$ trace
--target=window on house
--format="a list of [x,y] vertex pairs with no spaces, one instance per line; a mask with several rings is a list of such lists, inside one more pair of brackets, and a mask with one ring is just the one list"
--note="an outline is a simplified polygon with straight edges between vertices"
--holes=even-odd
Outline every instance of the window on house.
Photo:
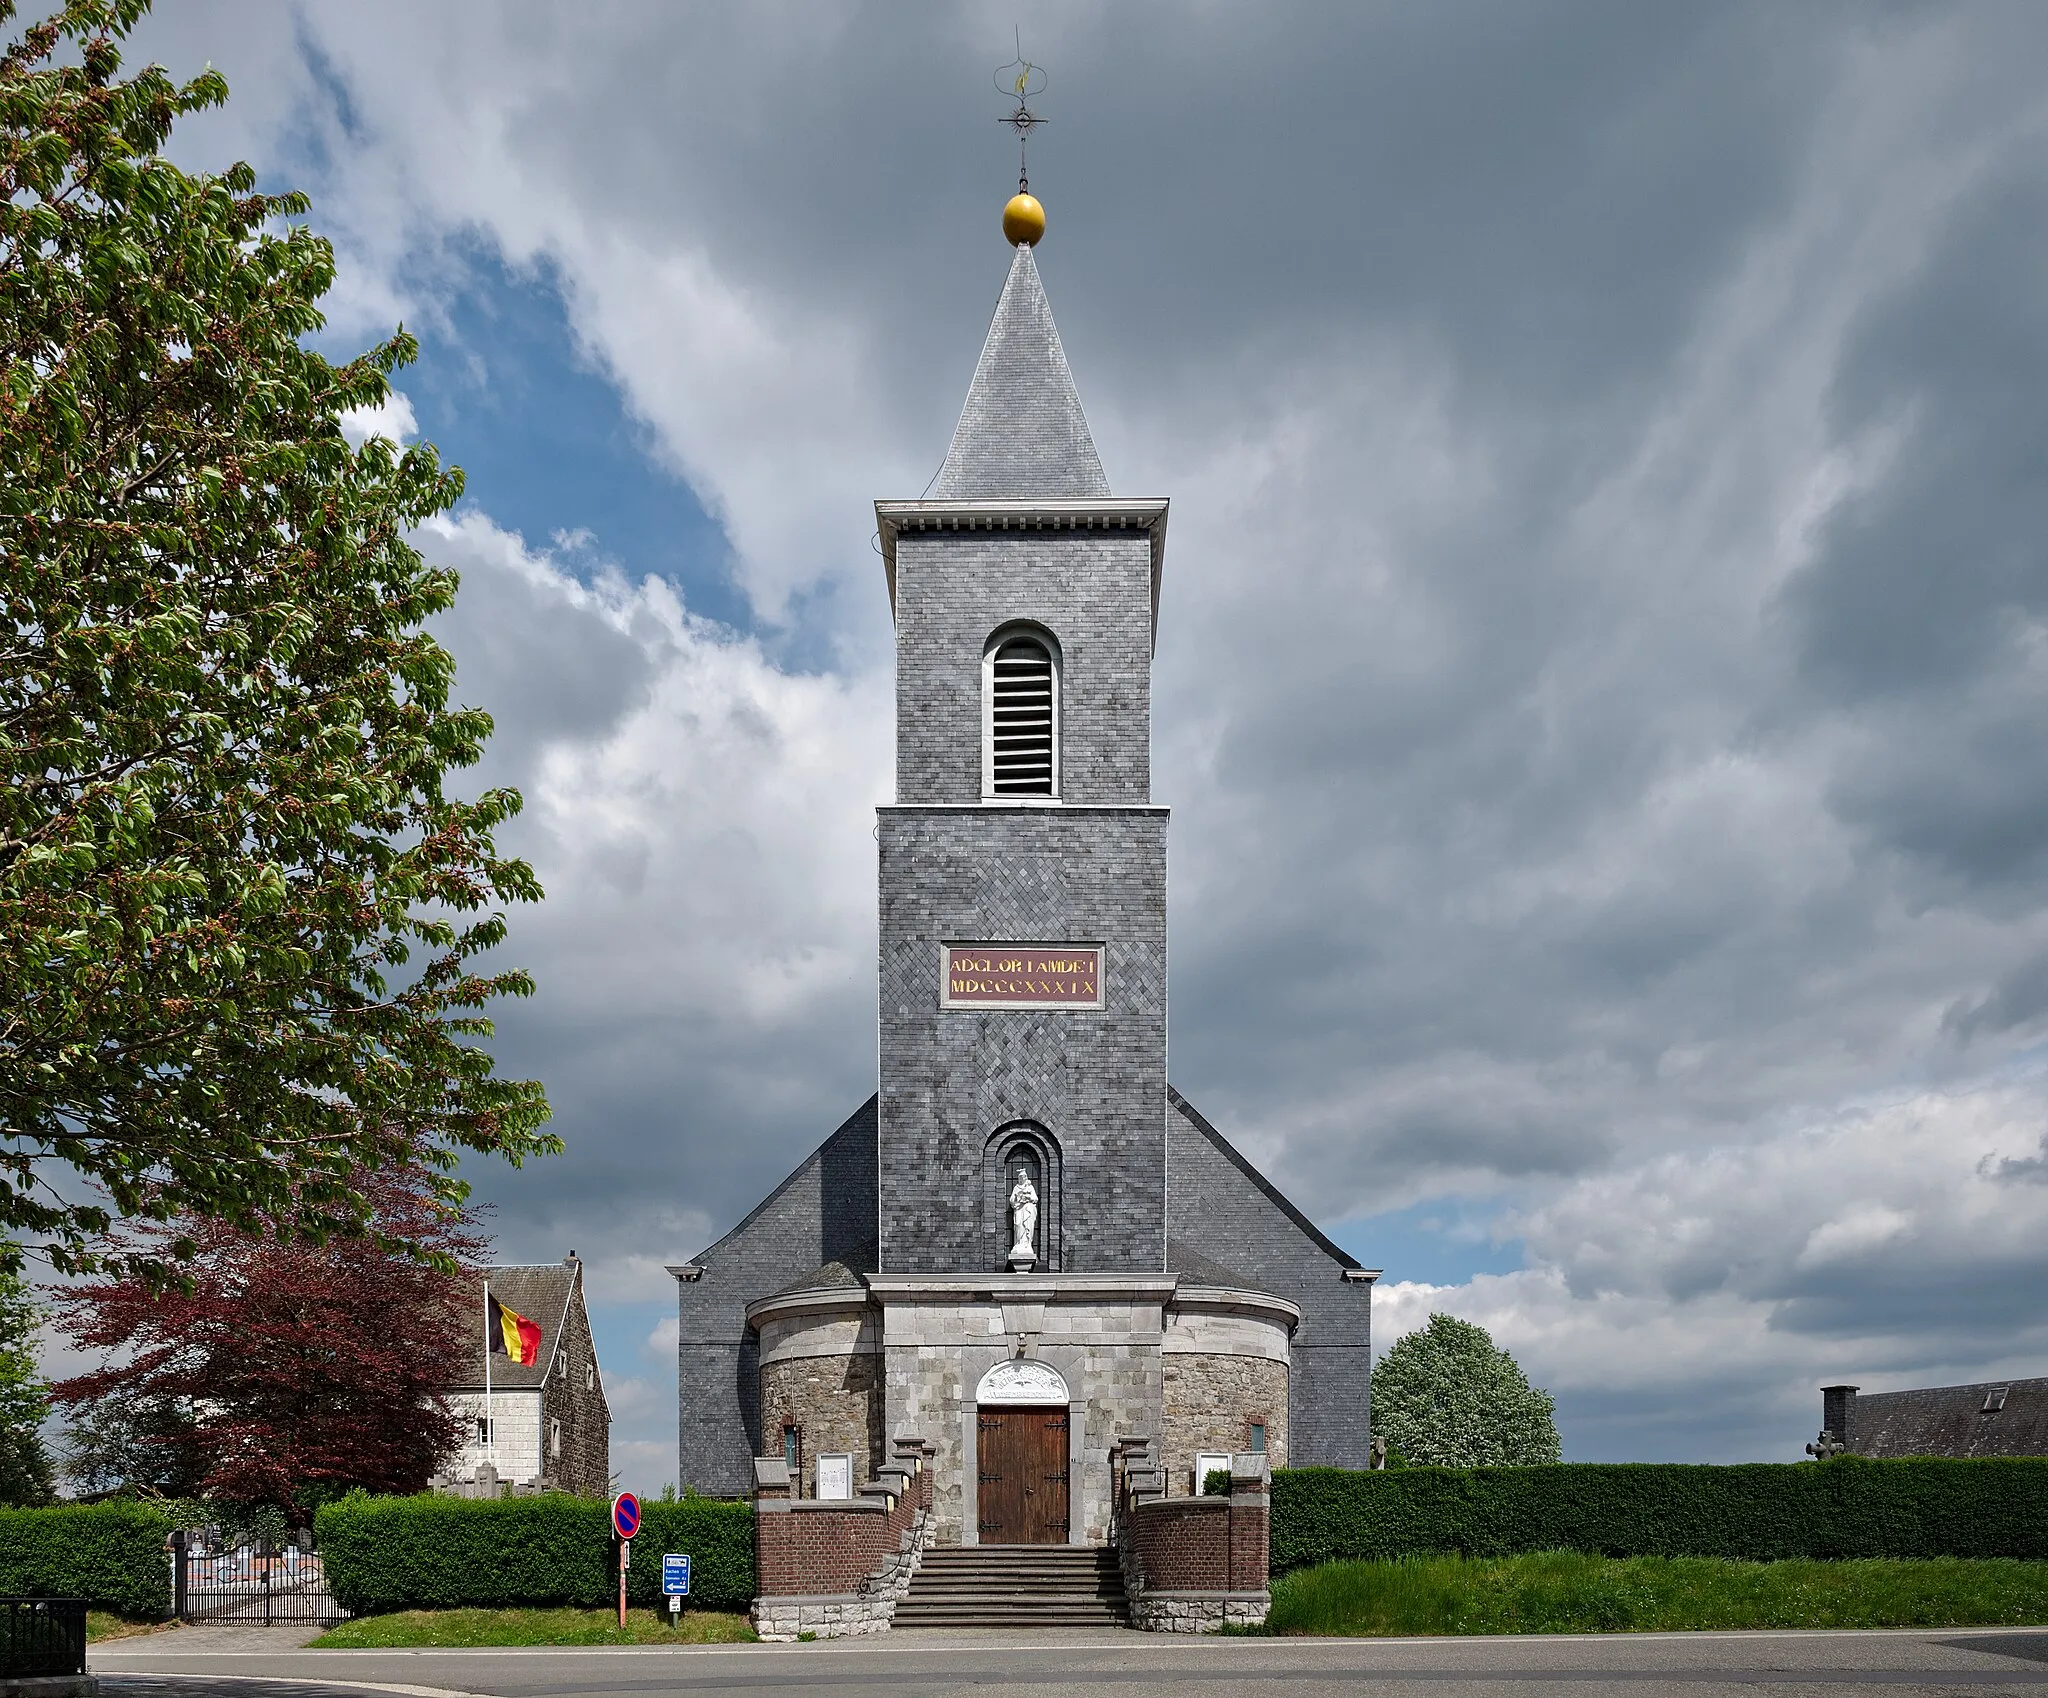
[[2001,1412],[2005,1404],[2009,1388],[2005,1386],[1997,1386],[1988,1389],[1980,1412],[1989,1413]]
[[549,1452],[551,1459],[559,1459],[561,1455],[562,1443],[561,1421],[557,1418],[550,1421],[549,1430]]
[[587,1392],[595,1390],[595,1371],[594,1360],[586,1363],[585,1376],[585,1386]]
[[783,1451],[783,1459],[786,1466],[791,1470],[793,1478],[797,1476],[801,1463],[801,1428],[795,1425],[786,1424],[782,1429]]
[[479,1445],[488,1446],[493,1442],[493,1435],[492,1431],[493,1423],[489,1418],[478,1417],[476,1422],[477,1436],[476,1441]]
[[567,1379],[568,1367],[567,1353],[563,1352],[556,1357],[556,1373],[558,1379]]
[[1267,1449],[1267,1432],[1266,1423],[1262,1420],[1252,1420],[1247,1423],[1247,1450],[1252,1453],[1263,1454]]
[[1054,796],[1058,794],[1058,662],[1049,640],[1042,635],[1020,631],[992,642],[985,656],[984,794],[990,798],[1012,796]]

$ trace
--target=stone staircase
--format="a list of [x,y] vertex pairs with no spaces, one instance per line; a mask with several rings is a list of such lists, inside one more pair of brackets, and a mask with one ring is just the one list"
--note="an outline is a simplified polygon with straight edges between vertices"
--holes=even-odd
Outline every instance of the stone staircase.
[[1120,1568],[1114,1549],[1068,1546],[980,1546],[934,1548],[926,1552],[906,1594],[897,1602],[894,1627],[1101,1627],[1126,1625],[1127,1609]]

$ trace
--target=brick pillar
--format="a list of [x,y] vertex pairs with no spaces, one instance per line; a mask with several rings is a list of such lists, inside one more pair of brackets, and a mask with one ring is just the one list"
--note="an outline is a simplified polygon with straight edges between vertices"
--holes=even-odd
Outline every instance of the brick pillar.
[[1837,1441],[1849,1449],[1855,1449],[1850,1429],[1854,1415],[1855,1401],[1859,1387],[1852,1385],[1823,1386],[1823,1428],[1834,1434]]
[[1241,1453],[1232,1457],[1229,1527],[1229,1589],[1234,1592],[1266,1592],[1268,1588],[1270,1541],[1270,1495],[1265,1454]]

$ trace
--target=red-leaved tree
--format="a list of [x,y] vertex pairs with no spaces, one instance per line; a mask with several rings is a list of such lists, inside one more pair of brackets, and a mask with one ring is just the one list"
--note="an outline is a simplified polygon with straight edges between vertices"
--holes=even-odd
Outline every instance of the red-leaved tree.
[[105,1353],[102,1367],[53,1385],[52,1400],[74,1412],[74,1432],[97,1436],[102,1448],[82,1485],[125,1484],[298,1512],[353,1486],[379,1492],[417,1492],[460,1444],[461,1423],[446,1393],[476,1329],[465,1278],[385,1245],[417,1245],[459,1264],[480,1262],[487,1246],[472,1217],[435,1199],[430,1177],[388,1170],[357,1177],[373,1208],[374,1235],[313,1245],[268,1233],[252,1237],[218,1221],[188,1216],[130,1228],[158,1252],[182,1234],[197,1246],[181,1264],[184,1285],[162,1290],[134,1276],[57,1290],[58,1326],[76,1346]]

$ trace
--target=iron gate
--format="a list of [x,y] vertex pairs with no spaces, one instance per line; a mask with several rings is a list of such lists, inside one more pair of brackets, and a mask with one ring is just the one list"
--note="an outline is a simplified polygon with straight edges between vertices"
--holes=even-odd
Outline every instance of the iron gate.
[[282,1543],[261,1539],[230,1544],[216,1528],[183,1530],[173,1535],[176,1613],[181,1620],[255,1624],[332,1624],[348,1617],[327,1589],[322,1561],[309,1532],[302,1532]]

